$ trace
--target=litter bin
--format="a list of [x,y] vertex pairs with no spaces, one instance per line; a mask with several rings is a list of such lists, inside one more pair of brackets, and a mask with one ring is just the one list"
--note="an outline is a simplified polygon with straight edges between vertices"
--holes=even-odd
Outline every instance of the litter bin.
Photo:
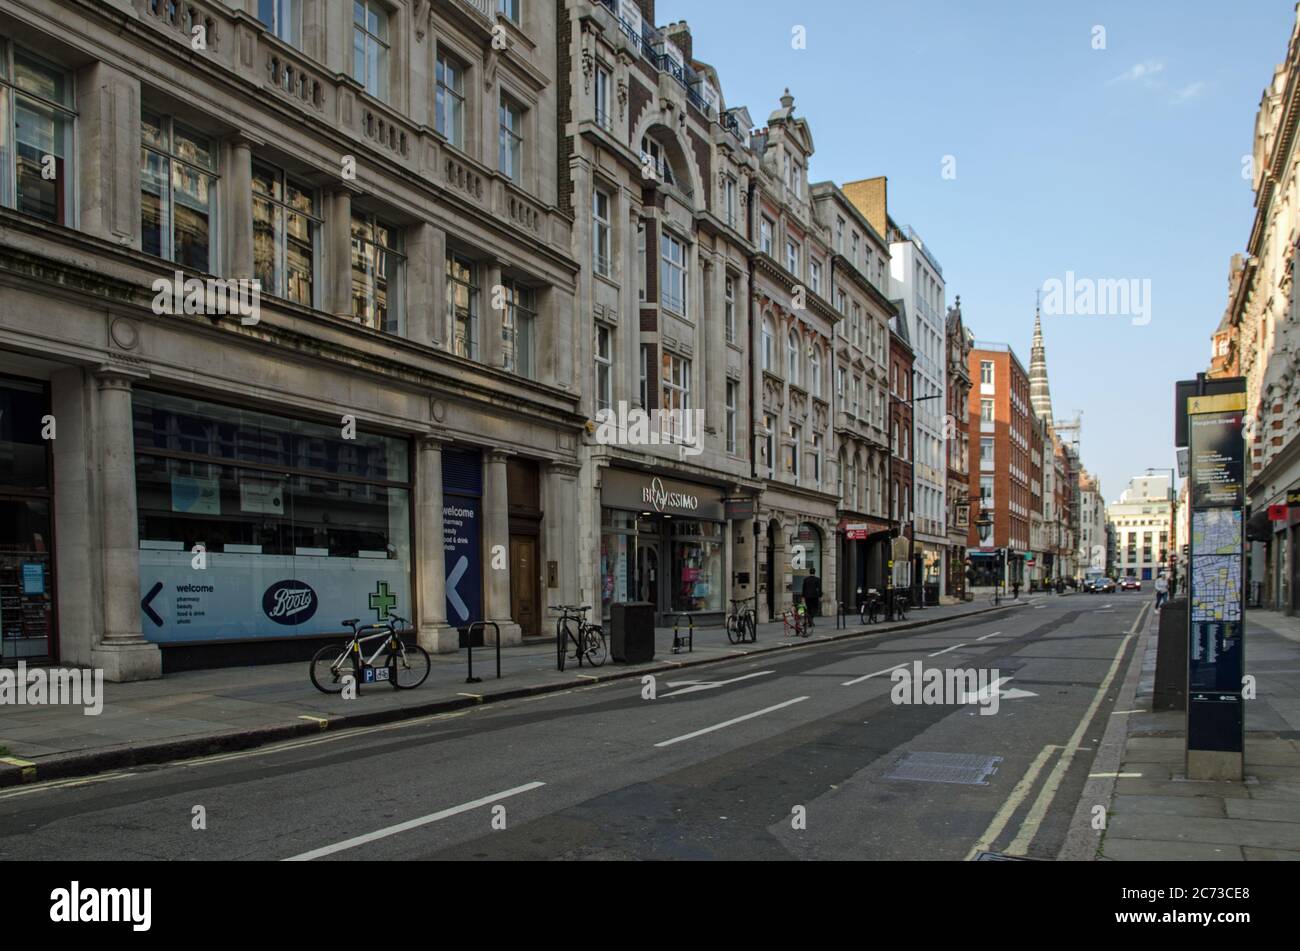
[[647,602],[614,603],[611,607],[610,634],[610,650],[614,661],[621,663],[645,663],[653,660],[655,655],[654,604]]
[[1188,602],[1186,598],[1167,601],[1160,612],[1158,625],[1156,669],[1153,690],[1153,710],[1185,710],[1187,705],[1186,695],[1188,640]]

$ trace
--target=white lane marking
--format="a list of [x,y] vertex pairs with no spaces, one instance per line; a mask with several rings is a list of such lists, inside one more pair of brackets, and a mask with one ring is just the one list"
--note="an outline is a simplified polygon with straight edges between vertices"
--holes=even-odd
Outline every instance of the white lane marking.
[[1083,745],[1085,735],[1090,723],[1118,674],[1120,665],[1129,644],[1135,637],[1146,613],[1145,606],[1138,614],[1133,626],[1121,642],[1107,673],[1075,730],[1028,812],[1018,834],[1008,848],[1009,854],[1026,854],[1029,847],[1058,792],[1065,775],[1075,755]]
[[664,741],[655,744],[656,748],[665,747],[728,727],[778,710],[809,699],[806,695],[750,713],[715,725]]
[[1126,772],[1102,772],[1100,773],[1090,773],[1088,778],[1140,778],[1144,775],[1142,773]]
[[897,669],[909,666],[909,662],[904,662],[883,670],[871,673],[851,680],[843,683],[842,686],[852,686],[875,677],[890,673]]
[[968,645],[964,643],[960,643],[928,655],[930,657],[935,657]]
[[308,861],[349,849],[416,828],[514,796],[542,787],[545,783],[536,781],[405,822],[387,827],[328,846],[323,847],[284,859],[284,861]]
[[1048,745],[1041,750],[1024,775],[1002,805],[982,837],[973,845],[966,857],[968,861],[973,859],[978,853],[990,850],[1022,802],[1032,789],[1042,768],[1060,746]]
[[977,637],[977,641],[981,641],[985,640],[994,636],[999,636],[1002,632],[998,632],[993,632],[989,634],[984,635],[978,638]]
[[711,689],[774,673],[771,669],[745,675],[727,680],[714,682],[688,681],[677,681],[669,682],[665,685],[670,688],[679,686],[683,688],[661,696],[663,698]]

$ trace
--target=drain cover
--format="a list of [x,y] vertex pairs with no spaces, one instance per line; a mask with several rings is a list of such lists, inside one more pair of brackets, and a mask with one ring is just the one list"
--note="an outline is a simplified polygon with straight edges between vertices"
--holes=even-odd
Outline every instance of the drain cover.
[[975,785],[986,785],[988,776],[994,773],[1002,757],[969,754],[926,752],[915,751],[905,754],[884,777],[888,779]]
[[1035,861],[1024,857],[1007,855],[1002,853],[984,851],[977,854],[974,861]]

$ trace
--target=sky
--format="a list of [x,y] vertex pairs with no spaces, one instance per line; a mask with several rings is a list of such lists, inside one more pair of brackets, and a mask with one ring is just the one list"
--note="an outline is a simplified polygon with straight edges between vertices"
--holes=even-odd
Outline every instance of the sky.
[[[1244,250],[1253,218],[1254,194],[1244,172],[1261,95],[1284,56],[1296,14],[1292,0],[1093,2],[1022,0],[853,0],[657,0],[657,25],[685,18],[691,26],[695,57],[717,68],[727,106],[747,105],[757,126],[764,125],[787,85],[815,140],[809,180],[840,183],[885,174],[891,217],[914,228],[943,267],[949,305],[960,294],[964,320],[977,339],[1009,343],[1028,370],[1036,292],[1045,293],[1043,323],[1055,417],[1061,421],[1081,413],[1083,465],[1100,477],[1105,501],[1116,500],[1133,475],[1173,466],[1173,386],[1208,368],[1211,335],[1225,311],[1230,257]],[[1059,303],[1070,272],[1075,282],[1125,280],[1134,295],[1123,315],[1101,305],[1082,315]],[[801,26],[806,48],[795,48]]]

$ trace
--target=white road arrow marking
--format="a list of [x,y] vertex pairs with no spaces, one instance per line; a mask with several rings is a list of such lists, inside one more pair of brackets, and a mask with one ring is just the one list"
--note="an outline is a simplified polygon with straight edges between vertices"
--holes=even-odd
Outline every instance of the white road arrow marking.
[[676,681],[667,683],[668,688],[682,687],[684,688],[661,696],[665,698],[695,692],[712,689],[761,676],[774,673],[771,669],[753,673],[727,680],[715,682],[689,681]]
[[1001,689],[1001,685],[1011,681],[1013,677],[1002,677],[984,687],[974,694],[964,694],[960,700],[961,704],[988,704],[995,693],[1001,699],[1021,699],[1039,696],[1037,694],[1017,688],[1006,690]]

